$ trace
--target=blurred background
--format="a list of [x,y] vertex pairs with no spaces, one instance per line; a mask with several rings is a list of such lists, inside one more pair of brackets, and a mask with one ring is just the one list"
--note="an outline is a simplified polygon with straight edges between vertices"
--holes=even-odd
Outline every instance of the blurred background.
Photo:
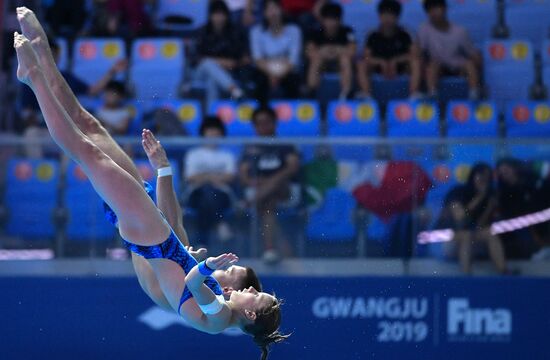
[[[149,128],[160,138],[172,165],[177,196],[184,211],[183,220],[193,246],[206,247],[211,255],[232,250],[261,275],[265,288],[285,298],[283,330],[295,333],[287,344],[275,347],[272,359],[365,359],[406,355],[410,358],[520,358],[528,346],[534,359],[544,359],[550,349],[543,337],[549,327],[550,226],[548,222],[492,236],[490,224],[550,208],[550,0],[280,0],[3,0],[1,4],[0,169],[0,325],[0,359],[58,358],[175,358],[219,355],[231,359],[252,359],[259,355],[250,339],[235,331],[214,338],[189,329],[176,316],[157,309],[139,289],[128,255],[116,230],[105,221],[102,203],[79,167],[63,156],[51,140],[32,91],[17,81],[12,35],[19,27],[14,9],[20,5],[33,9],[45,27],[60,70],[84,107],[99,119],[135,162],[144,179],[155,185],[156,176],[141,146],[141,129]],[[417,239],[419,232],[446,228],[456,231],[452,241],[420,244]]]

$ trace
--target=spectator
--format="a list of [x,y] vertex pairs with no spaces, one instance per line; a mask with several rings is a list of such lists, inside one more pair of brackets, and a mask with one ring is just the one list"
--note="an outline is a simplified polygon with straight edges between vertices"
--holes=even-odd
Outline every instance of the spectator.
[[500,237],[490,235],[489,226],[496,218],[498,202],[492,179],[492,171],[489,165],[482,163],[477,163],[472,169],[465,185],[460,185],[450,190],[444,202],[444,209],[439,226],[452,227],[455,231],[455,243],[458,248],[458,256],[463,271],[467,274],[471,273],[472,252],[477,253],[483,251],[485,246],[481,246],[481,243],[487,243],[490,257],[499,273],[507,273],[505,255]]
[[[209,144],[192,149],[187,153],[185,161],[185,179],[189,185],[186,197],[186,202],[188,206],[196,211],[199,243],[209,245],[210,229],[216,229],[218,239],[222,241],[228,241],[232,236],[229,226],[224,218],[232,206],[234,196],[231,186],[237,172],[235,156],[231,152],[220,149],[217,145]],[[206,117],[200,127],[200,136],[209,139],[223,138],[227,133],[223,123],[218,117]]]
[[[548,188],[545,189],[544,181],[538,178],[537,174],[528,164],[512,158],[506,158],[500,160],[497,164],[496,170],[497,178],[497,187],[499,203],[499,211],[501,219],[508,219],[524,215],[547,208],[549,203]],[[531,238],[542,248],[549,245],[549,227],[547,222],[539,225],[533,226],[525,230],[516,231],[502,235],[504,245],[508,256],[518,258],[526,258],[534,252],[536,247]],[[542,250],[538,256],[542,256],[548,250]]]
[[226,0],[224,1],[227,6],[230,12],[231,21],[235,24],[239,24],[246,28],[250,27],[254,24],[256,20],[254,14],[254,10],[255,4],[253,0]]
[[300,84],[298,70],[302,48],[302,35],[300,30],[296,25],[285,24],[279,0],[265,0],[263,9],[264,22],[253,27],[250,34],[250,44],[253,62],[257,69],[256,77],[257,81],[257,97],[262,102],[266,102],[270,95],[280,97],[288,97],[293,98],[297,97]]
[[95,115],[105,128],[113,135],[123,135],[127,134],[132,117],[130,110],[126,104],[126,93],[124,84],[117,81],[111,81],[106,85],[103,101],[103,105],[100,106]]
[[321,28],[317,31],[313,32],[307,42],[306,53],[309,62],[307,80],[308,92],[311,93],[316,91],[320,83],[321,73],[324,71],[333,71],[338,68],[340,75],[340,98],[344,99],[350,94],[352,83],[352,61],[356,51],[356,42],[353,30],[349,27],[342,24],[342,9],[340,5],[335,3],[327,3],[321,9]]
[[471,41],[465,28],[450,22],[447,17],[447,8],[445,0],[426,0],[423,5],[428,17],[428,21],[421,25],[418,33],[419,43],[425,57],[426,65],[426,79],[429,95],[433,97],[437,96],[437,87],[440,76],[466,76],[469,87],[469,97],[474,100],[480,97],[480,79],[481,55]]
[[[25,147],[25,153],[28,158],[39,158],[43,157],[43,148],[32,143],[36,140],[49,137],[48,132],[42,118],[41,112],[32,90],[23,84],[19,84],[19,93],[18,106],[20,109],[20,116],[24,127],[23,132],[23,136],[28,143]],[[69,71],[61,71],[62,75],[76,96],[97,96],[103,91],[108,83],[120,73],[127,69],[127,60],[120,60],[94,85],[89,86]],[[50,45],[52,50],[52,54],[56,62],[59,62],[60,56],[60,48],[56,42],[50,39]]]
[[147,11],[147,9],[152,7],[154,0],[107,0],[107,9],[112,17],[116,18],[120,28],[121,28],[120,32],[128,37],[133,38],[139,36],[146,36],[151,35],[153,29],[151,20]]
[[288,19],[299,26],[304,33],[311,31],[319,25],[321,19],[320,10],[327,0],[281,0],[281,4],[284,14]]
[[410,74],[409,91],[410,96],[414,98],[419,97],[420,75],[420,61],[416,47],[413,43],[411,37],[398,23],[402,8],[400,3],[396,0],[383,0],[378,3],[379,28],[368,35],[365,46],[363,58],[357,62],[358,82],[361,90],[360,97],[371,97],[370,76],[373,73],[381,74],[385,79],[392,79],[399,75]]
[[197,41],[197,52],[200,57],[200,61],[196,71],[197,80],[204,82],[206,86],[207,108],[214,101],[218,100],[220,90],[228,92],[233,99],[240,99],[244,93],[233,78],[231,72],[236,72],[244,60],[245,52],[245,40],[241,33],[232,25],[229,10],[226,4],[220,0],[215,0],[210,3],[209,8],[208,22],[199,34]]
[[78,35],[80,32],[87,19],[86,4],[86,0],[54,0],[46,9],[46,20],[53,32],[58,36],[71,39]]
[[[276,213],[277,205],[294,200],[298,197],[296,193],[297,185],[293,184],[300,165],[299,157],[295,147],[288,145],[253,145],[245,148],[240,167],[240,181],[245,188],[245,196],[248,204],[256,206],[260,217],[261,235],[264,246],[264,260],[276,262],[279,256],[275,248],[275,238],[278,227]],[[252,120],[257,135],[261,137],[268,137],[272,138],[276,136],[277,119],[274,110],[268,107],[260,107],[253,113]],[[290,249],[283,249],[289,254]]]

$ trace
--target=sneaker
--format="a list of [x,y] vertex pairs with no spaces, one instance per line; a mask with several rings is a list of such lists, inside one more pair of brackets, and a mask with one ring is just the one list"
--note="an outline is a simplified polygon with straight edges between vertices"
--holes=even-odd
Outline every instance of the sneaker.
[[417,100],[421,100],[424,99],[425,95],[420,92],[414,92],[409,95],[409,100],[413,101]]
[[372,97],[370,93],[366,93],[361,91],[355,94],[354,97],[357,100],[363,100],[367,101],[372,100]]
[[281,257],[279,253],[275,250],[271,249],[264,251],[262,258],[265,263],[269,265],[273,265],[276,264],[281,261]]

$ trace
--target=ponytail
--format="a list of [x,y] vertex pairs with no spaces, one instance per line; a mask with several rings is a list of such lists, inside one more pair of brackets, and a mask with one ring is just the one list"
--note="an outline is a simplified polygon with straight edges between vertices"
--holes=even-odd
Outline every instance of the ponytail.
[[279,332],[280,331],[276,331],[268,335],[260,335],[254,336],[254,341],[261,350],[261,355],[260,360],[267,360],[269,353],[270,345],[280,343],[287,339],[291,335],[289,334],[285,335]]

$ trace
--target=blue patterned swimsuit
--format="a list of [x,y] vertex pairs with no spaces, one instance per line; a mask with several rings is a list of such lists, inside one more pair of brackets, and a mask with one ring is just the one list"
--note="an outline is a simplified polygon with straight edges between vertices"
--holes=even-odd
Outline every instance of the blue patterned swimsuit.
[[[151,246],[141,246],[123,240],[126,247],[131,251],[147,259],[163,258],[171,260],[180,265],[187,275],[193,267],[197,265],[197,260],[186,250],[171,228],[170,236],[162,243]],[[215,295],[222,295],[223,292],[218,282],[211,276],[205,278],[204,284],[213,291]],[[108,205],[104,203],[105,216],[110,223],[116,226],[117,222],[117,216]],[[186,285],[179,301],[178,314],[182,304],[193,296]],[[154,200],[154,191],[150,183],[144,182],[145,189],[150,197]]]

